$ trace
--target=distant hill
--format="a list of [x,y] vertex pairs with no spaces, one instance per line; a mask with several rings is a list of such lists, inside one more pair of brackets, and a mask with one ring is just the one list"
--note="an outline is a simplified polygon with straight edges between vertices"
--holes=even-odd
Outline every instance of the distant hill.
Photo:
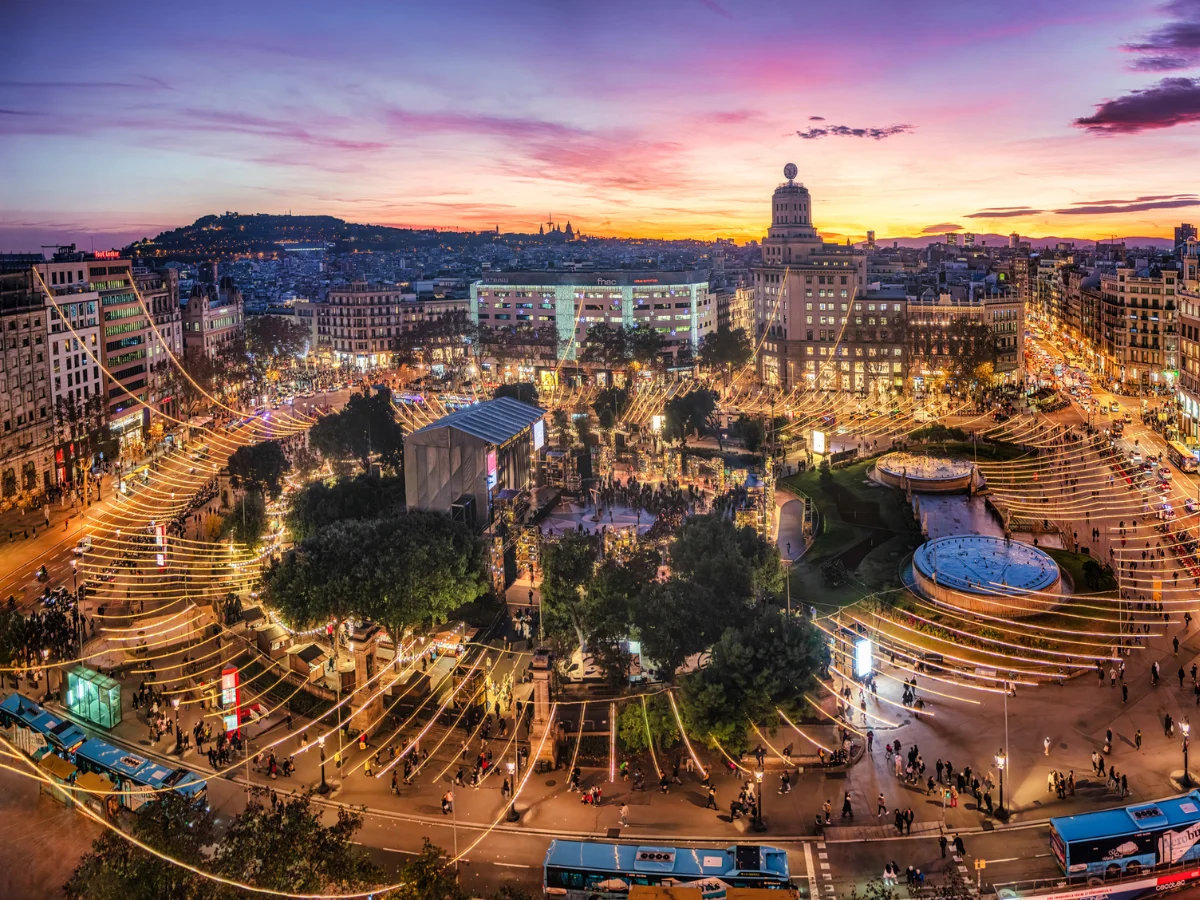
[[288,245],[323,246],[334,252],[372,251],[385,252],[411,250],[434,245],[461,246],[477,241],[494,239],[491,232],[482,233],[408,229],[378,225],[350,223],[332,216],[304,215],[242,214],[228,211],[223,216],[212,215],[199,218],[192,224],[161,233],[154,238],[138,241],[125,248],[125,253],[137,256],[168,256],[178,259],[200,259],[245,254],[275,254]]
[[[1021,234],[1021,241],[1030,243],[1033,249],[1053,248],[1057,244],[1061,242],[1072,244],[1079,248],[1095,247],[1096,241],[1074,237],[1034,237]],[[944,233],[911,237],[876,238],[877,247],[889,247],[895,242],[906,248],[923,248],[931,244],[944,240]],[[1130,236],[1106,240],[1102,243],[1125,243],[1126,247],[1143,247],[1159,249],[1170,249],[1174,244],[1173,239],[1168,237]],[[1009,239],[1008,235],[989,233],[975,233],[976,246],[986,243],[989,247],[1007,247]],[[960,246],[964,232],[959,231]]]

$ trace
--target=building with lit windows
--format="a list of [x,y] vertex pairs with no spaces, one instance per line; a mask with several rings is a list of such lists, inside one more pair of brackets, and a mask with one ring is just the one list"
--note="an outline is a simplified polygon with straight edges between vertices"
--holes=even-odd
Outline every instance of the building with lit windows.
[[617,270],[589,272],[508,272],[489,275],[470,286],[470,316],[477,325],[493,329],[532,328],[544,332],[552,328],[561,358],[575,360],[591,326],[653,328],[662,335],[665,353],[677,361],[688,358],[700,344],[704,336],[717,329],[717,305],[709,289],[708,273],[697,271]]
[[1101,294],[1103,341],[1103,369],[1108,378],[1126,385],[1150,387],[1172,387],[1177,379],[1180,362],[1176,290],[1180,285],[1180,270],[1153,263],[1140,267],[1120,266],[1113,271],[1101,274]]
[[175,396],[178,385],[176,365],[171,358],[180,359],[184,356],[182,313],[180,298],[178,270],[171,268],[157,270],[135,267],[133,271],[135,282],[145,305],[151,314],[155,328],[148,332],[146,345],[151,401],[155,410],[170,416],[179,416],[179,398]]
[[388,365],[398,346],[397,340],[406,328],[403,300],[414,296],[400,285],[356,281],[351,283],[330,287],[326,303],[318,310],[322,317],[318,322],[322,347],[327,347],[340,364],[364,369]]
[[49,377],[47,313],[44,304],[44,295],[31,269],[0,273],[0,388],[0,498],[12,501],[18,494],[33,495],[49,489],[53,482],[54,419]]
[[229,276],[223,276],[218,284],[202,282],[194,286],[183,308],[182,322],[183,328],[183,347],[186,355],[202,354],[211,358],[216,357],[222,350],[244,336],[244,302],[242,294]]
[[788,180],[776,188],[773,196],[771,225],[762,244],[762,263],[752,269],[757,337],[761,345],[759,360],[762,382],[786,390],[810,388],[880,395],[902,388],[905,375],[903,323],[906,302],[903,295],[867,298],[866,253],[853,247],[825,243],[812,224],[813,203],[808,189],[795,181],[796,167],[790,163],[783,172]]
[[1178,249],[1181,265],[1177,295],[1179,315],[1180,361],[1178,386],[1176,397],[1180,411],[1180,436],[1192,446],[1200,446],[1200,248],[1195,237],[1188,237]]
[[929,288],[908,300],[906,320],[906,340],[908,351],[908,371],[911,378],[926,377],[946,371],[949,358],[955,351],[952,326],[961,321],[986,324],[989,330],[995,354],[994,371],[998,380],[1016,382],[1022,379],[1024,364],[1024,304],[1016,290],[996,289],[980,282],[936,292]]

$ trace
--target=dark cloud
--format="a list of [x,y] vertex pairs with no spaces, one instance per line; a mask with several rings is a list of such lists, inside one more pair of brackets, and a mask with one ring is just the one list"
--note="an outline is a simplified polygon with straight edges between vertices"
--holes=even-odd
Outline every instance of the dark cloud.
[[1173,209],[1200,206],[1200,198],[1191,197],[1178,199],[1098,205],[1075,206],[1051,211],[1057,214],[1064,215],[1098,215],[1145,211],[1159,209]]
[[1141,71],[1170,71],[1190,68],[1200,63],[1200,0],[1175,0],[1164,5],[1163,10],[1174,19],[1152,31],[1145,38],[1122,45],[1124,50],[1138,56],[1130,68]]
[[962,226],[954,223],[939,223],[941,224],[932,225],[922,229],[920,234],[929,234],[962,231]]
[[[800,138],[808,140],[818,139],[830,136],[843,137],[870,138],[876,140],[881,140],[899,134],[909,133],[914,130],[914,126],[906,124],[900,124],[884,127],[877,127],[855,128],[840,125],[824,127],[817,127],[795,132]],[[810,117],[810,121],[815,120],[824,120],[819,117]]]
[[1076,119],[1073,124],[1094,134],[1131,134],[1200,121],[1200,79],[1177,77],[1162,79],[1154,86],[1099,103],[1093,115]]
[[1045,211],[1044,210],[1025,207],[1007,208],[987,209],[964,215],[967,218],[986,218],[984,219],[1018,217],[1039,214]]
[[825,117],[821,116],[810,116],[808,120],[811,121],[825,121]]

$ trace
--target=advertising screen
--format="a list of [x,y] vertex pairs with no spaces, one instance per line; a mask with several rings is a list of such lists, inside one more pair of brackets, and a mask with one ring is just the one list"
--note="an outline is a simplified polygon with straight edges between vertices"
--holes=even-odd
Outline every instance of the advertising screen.
[[533,437],[533,448],[535,452],[540,449],[545,444],[544,425],[544,421],[539,419],[533,423],[532,431]]

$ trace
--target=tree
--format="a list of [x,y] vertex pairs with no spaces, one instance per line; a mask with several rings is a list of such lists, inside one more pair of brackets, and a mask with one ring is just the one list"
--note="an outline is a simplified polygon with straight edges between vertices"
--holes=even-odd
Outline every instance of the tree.
[[716,331],[705,336],[701,345],[698,360],[704,368],[721,372],[727,389],[731,382],[734,370],[748,364],[753,357],[753,344],[743,328],[730,329],[727,325],[720,325]]
[[182,361],[182,368],[188,377],[180,376],[176,384],[182,399],[182,407],[189,416],[194,415],[209,405],[208,397],[213,395],[217,391],[218,369],[213,359],[203,352],[186,354]]
[[597,545],[593,537],[575,532],[568,532],[547,546],[543,555],[543,579],[541,589],[541,611],[543,627],[547,634],[561,634],[565,632],[573,632],[581,653],[585,650],[587,629],[586,588],[591,582],[597,563]]
[[633,622],[641,641],[644,658],[651,660],[658,665],[658,674],[664,681],[674,682],[679,669],[690,655],[703,651],[728,627],[734,624],[736,617],[721,614],[735,604],[726,604],[725,611],[711,591],[694,581],[672,578],[663,583],[656,582],[648,585],[633,608]]
[[423,623],[434,625],[444,622],[452,611],[484,594],[488,586],[484,568],[482,543],[468,527],[444,514],[414,510],[402,515],[376,521],[372,543],[362,549],[363,581],[358,609],[361,614],[381,623],[398,645],[407,628]]
[[467,900],[469,895],[459,886],[454,867],[446,865],[441,859],[443,851],[425,837],[422,852],[407,861],[400,874],[400,887],[388,895],[389,900]]
[[748,723],[766,724],[777,720],[776,707],[794,710],[803,705],[802,696],[813,686],[815,675],[828,661],[828,648],[820,632],[809,621],[794,618],[772,609],[737,628],[727,629],[713,648],[710,662],[702,669],[689,675],[683,682],[683,714],[689,733],[715,737],[726,748],[745,749]]
[[[138,847],[122,836],[108,829],[103,829],[88,853],[83,856],[63,889],[68,900],[190,900],[215,896],[215,884]],[[164,794],[151,803],[145,804],[131,823],[133,836],[162,853],[185,864],[209,867],[204,849],[215,841],[212,814],[200,811],[178,795]]]
[[369,474],[340,478],[333,482],[315,481],[290,495],[290,505],[285,521],[294,540],[303,540],[335,522],[350,519],[376,519],[398,514],[404,510],[404,480],[401,476],[382,477]]
[[612,368],[614,364],[623,365],[628,358],[628,334],[623,327],[611,327],[604,323],[588,324],[580,355],[580,361],[589,364],[601,364],[605,369]]
[[437,513],[415,511],[382,519],[346,519],[333,522],[303,539],[264,572],[264,598],[296,628],[312,628],[333,620],[338,624],[355,615],[381,622],[397,643],[408,628],[424,622],[441,623],[453,609],[477,598],[486,590],[481,544],[465,526]]
[[751,453],[757,453],[763,445],[766,435],[766,431],[763,421],[760,417],[743,414],[735,422],[734,429],[740,436],[747,450]]
[[589,654],[611,685],[619,687],[626,685],[629,677],[630,656],[621,644],[629,637],[631,607],[645,579],[644,569],[635,561],[631,567],[612,559],[607,559],[599,564],[582,594],[580,605],[580,620]]
[[247,316],[245,324],[247,350],[256,357],[291,360],[302,356],[307,352],[311,338],[311,330],[306,324],[296,319],[275,315]]
[[309,445],[327,458],[333,460],[355,459],[365,471],[369,469],[372,456],[377,456],[386,467],[399,471],[402,466],[403,444],[403,430],[397,419],[389,391],[384,388],[371,395],[353,393],[343,410],[322,417],[310,428]]
[[678,440],[685,448],[688,435],[694,432],[703,433],[716,409],[716,394],[706,389],[696,388],[684,395],[673,398],[667,402],[664,411],[664,419],[663,436],[669,440]]
[[[260,788],[254,791],[245,809],[231,820],[215,854],[215,868],[221,875],[258,886],[297,893],[324,893],[336,891],[359,891],[377,883],[383,874],[356,844],[354,838],[362,826],[362,816],[339,804],[335,823],[324,825],[320,811],[312,805],[312,792],[280,798],[278,804],[266,803],[268,789]],[[222,896],[240,896],[240,892],[222,889]]]
[[630,753],[641,753],[650,749],[650,738],[656,751],[665,751],[675,748],[680,742],[679,730],[669,702],[661,693],[646,699],[644,710],[641,700],[635,697],[626,702],[618,718],[618,737],[623,747]]
[[949,349],[947,375],[961,387],[969,387],[992,374],[997,356],[995,340],[990,328],[985,322],[975,320],[968,316],[959,316],[952,321],[945,332],[945,341]]
[[629,391],[625,388],[612,386],[601,389],[592,405],[592,409],[596,414],[602,429],[608,430],[613,428],[620,420],[628,408],[630,397]]
[[508,397],[530,405],[536,406],[539,398],[535,383],[529,382],[500,384],[495,390],[494,398]]
[[665,351],[665,340],[662,333],[655,328],[630,326],[626,330],[626,338],[627,354],[632,361],[644,368],[652,370],[659,368]]
[[228,468],[234,487],[242,487],[248,491],[264,491],[273,498],[278,497],[281,491],[283,478],[290,469],[290,463],[279,441],[271,440],[248,445],[239,448],[229,457]]
[[230,511],[222,519],[219,533],[222,538],[229,537],[238,542],[252,548],[257,547],[266,531],[268,523],[264,497],[256,491],[248,491],[239,498]]
[[782,575],[777,548],[767,542],[750,527],[738,528],[726,518],[715,515],[692,517],[677,531],[668,551],[672,575],[704,586],[720,598],[735,598],[744,605],[757,598],[776,593],[782,588]]

